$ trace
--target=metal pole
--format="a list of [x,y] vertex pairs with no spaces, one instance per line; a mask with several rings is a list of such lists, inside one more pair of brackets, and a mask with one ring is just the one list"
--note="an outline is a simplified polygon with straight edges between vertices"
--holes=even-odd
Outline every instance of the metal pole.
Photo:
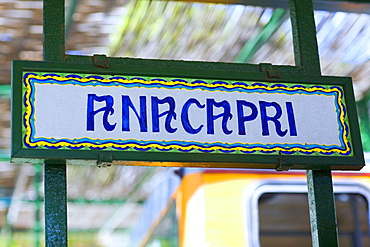
[[338,243],[337,226],[333,191],[332,182],[331,171],[317,171],[307,170],[308,188],[308,196],[310,212],[311,229],[312,237],[312,242],[314,247],[337,247]]
[[[49,161],[45,163],[44,169],[45,211],[45,238],[46,246],[56,246],[60,247],[67,246],[67,193],[66,170],[66,163],[59,161],[53,162]],[[45,61],[56,62],[64,62],[65,56],[65,0],[44,0],[43,4],[44,38],[44,51],[43,55]]]
[[43,5],[43,49],[44,47],[43,53],[44,61],[55,62],[64,62],[65,54],[65,6],[64,8],[65,0],[44,0]]
[[321,75],[320,62],[317,43],[316,34],[316,29],[314,17],[313,7],[312,0],[290,0],[290,13],[292,26],[293,44],[294,48],[295,66],[302,66],[308,74],[313,75]]
[[67,246],[67,211],[66,170],[66,165],[56,163],[54,164],[50,163],[46,163],[44,167],[45,199],[45,240],[46,246],[50,246],[61,247]]
[[[331,170],[317,171],[307,170],[308,190],[308,196],[310,212],[311,229],[312,237],[312,243],[314,247],[338,247],[338,236],[334,198]],[[320,64],[316,33],[312,0],[289,0],[292,26],[294,51],[296,66],[302,66],[307,74],[321,76]]]

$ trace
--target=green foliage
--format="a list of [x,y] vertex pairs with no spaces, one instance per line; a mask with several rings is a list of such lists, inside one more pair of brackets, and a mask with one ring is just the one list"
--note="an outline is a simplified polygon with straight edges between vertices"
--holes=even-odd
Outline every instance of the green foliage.
[[357,102],[357,106],[358,114],[360,125],[360,130],[363,147],[363,148],[365,152],[369,152],[370,150],[370,113],[370,96],[363,98],[362,100]]
[[[39,246],[37,243],[37,237],[35,233],[29,231],[27,232],[16,232],[12,234],[0,234],[0,246],[3,247],[45,247],[43,236],[43,232],[39,234]],[[68,246],[75,247],[103,247],[98,242],[96,238],[96,232],[68,232]]]

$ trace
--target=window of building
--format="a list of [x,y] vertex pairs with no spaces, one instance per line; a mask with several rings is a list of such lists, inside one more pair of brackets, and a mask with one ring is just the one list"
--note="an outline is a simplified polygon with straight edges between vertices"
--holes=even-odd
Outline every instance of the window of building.
[[[311,247],[312,245],[307,193],[290,193],[285,191],[283,192],[270,192],[262,193],[258,200],[259,237],[260,247],[267,247],[271,246],[278,247],[293,247],[297,246],[304,247],[304,246]],[[345,192],[339,192],[335,193],[336,212],[337,216],[339,244],[342,247],[355,247],[370,246],[369,215],[369,203],[367,197],[360,193],[347,191]]]

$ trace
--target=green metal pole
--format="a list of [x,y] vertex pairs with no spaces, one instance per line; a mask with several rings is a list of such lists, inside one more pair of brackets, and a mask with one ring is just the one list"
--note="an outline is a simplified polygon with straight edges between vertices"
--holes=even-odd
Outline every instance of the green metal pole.
[[[44,168],[45,212],[45,246],[67,247],[67,193],[66,170],[66,163],[59,161],[54,162],[46,162]],[[44,0],[43,4],[44,30],[44,53],[43,53],[45,61],[59,62],[64,62],[65,58],[65,0]]]
[[268,40],[276,31],[289,16],[288,10],[277,8],[279,9],[275,9],[269,21],[261,31],[254,37],[248,40],[245,44],[236,58],[235,58],[234,62],[239,63],[248,63],[252,57]]
[[328,246],[333,247],[337,247],[338,243],[337,226],[333,192],[331,170],[323,171],[319,171],[307,170],[308,188],[308,197],[309,201],[310,215],[312,238],[312,242],[314,247],[326,247]]
[[44,0],[43,7],[43,44],[44,49],[43,52],[44,61],[55,62],[64,62],[65,54],[65,6],[64,8],[65,0]]
[[296,66],[302,66],[308,74],[313,75],[321,75],[320,62],[317,43],[316,34],[316,29],[314,17],[313,7],[312,0],[290,0],[290,12],[292,27],[293,40],[295,63]]
[[44,167],[45,199],[45,240],[46,246],[51,247],[53,246],[58,247],[62,247],[67,246],[67,197],[66,184],[67,186],[66,177],[66,165],[58,163],[46,163]]
[[[317,171],[307,170],[308,192],[312,239],[312,243],[314,247],[338,247],[338,236],[333,188],[331,170]],[[307,74],[321,76],[320,64],[316,33],[312,0],[289,0],[292,26],[295,61],[297,66],[302,66]]]

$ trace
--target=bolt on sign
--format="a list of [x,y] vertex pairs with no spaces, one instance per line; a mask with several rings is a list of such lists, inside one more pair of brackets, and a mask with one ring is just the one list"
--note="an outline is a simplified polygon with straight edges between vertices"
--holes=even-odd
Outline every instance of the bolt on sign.
[[125,60],[125,65],[100,68],[89,65],[15,61],[13,65],[13,114],[12,161],[17,162],[36,162],[61,159],[71,163],[96,161],[104,157],[109,163],[145,165],[210,167],[326,169],[359,169],[364,165],[351,79],[347,78],[284,74],[278,78],[266,78],[266,72],[242,72],[243,65],[223,64],[205,63],[150,61]]

